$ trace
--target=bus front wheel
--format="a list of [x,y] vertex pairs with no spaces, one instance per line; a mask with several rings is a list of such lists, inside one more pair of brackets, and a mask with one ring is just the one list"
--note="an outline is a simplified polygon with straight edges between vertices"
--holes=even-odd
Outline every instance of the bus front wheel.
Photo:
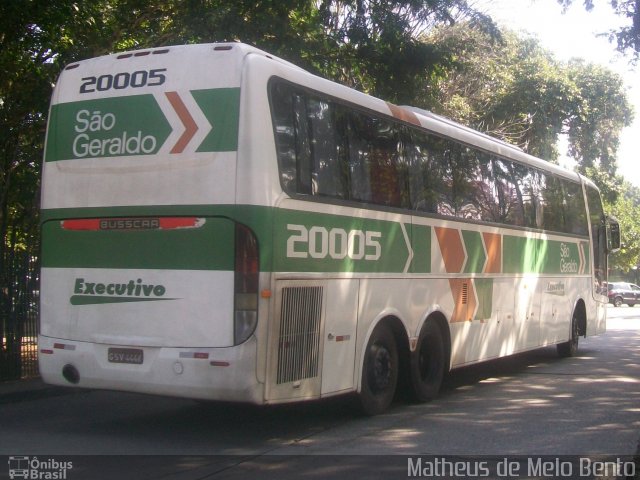
[[367,345],[363,365],[361,390],[359,396],[360,402],[363,412],[367,415],[376,415],[385,411],[392,403],[396,389],[398,377],[398,352],[395,338],[389,327],[384,324],[380,324],[374,330]]
[[572,357],[576,355],[578,351],[579,337],[580,334],[579,329],[579,324],[578,319],[575,313],[572,318],[571,329],[571,335],[568,341],[557,345],[557,351],[560,357]]
[[446,359],[444,342],[440,327],[434,322],[428,322],[422,327],[416,348],[411,357],[411,383],[415,398],[420,402],[426,402],[434,399],[437,395],[441,385],[444,376]]

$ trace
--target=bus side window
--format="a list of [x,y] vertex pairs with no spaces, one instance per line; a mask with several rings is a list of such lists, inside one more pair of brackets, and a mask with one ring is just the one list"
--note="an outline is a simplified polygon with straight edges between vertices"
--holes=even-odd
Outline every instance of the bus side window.
[[572,181],[429,132],[421,131],[380,115],[355,108],[280,80],[274,80],[269,89],[281,182],[284,190],[291,194],[321,196],[378,205],[406,208],[443,216],[521,227],[541,229],[586,236],[588,232],[581,184]]
[[581,185],[566,181],[565,183],[567,214],[566,232],[581,235],[588,236],[588,226],[583,192]]
[[451,203],[452,173],[449,163],[445,161],[445,140],[425,133],[413,130],[410,134],[406,149],[407,153],[409,176],[410,202],[413,209],[423,212],[448,215],[453,209]]
[[309,96],[307,102],[307,110],[310,132],[310,143],[313,184],[311,194],[316,195],[340,198],[346,198],[346,191],[348,183],[346,176],[346,170],[341,163],[340,153],[344,148],[343,144],[344,140],[340,130],[339,123],[338,106],[315,97]]
[[349,170],[351,182],[351,199],[374,204],[396,207],[402,206],[403,190],[406,184],[401,166],[403,154],[402,144],[400,140],[400,129],[398,125],[390,121],[365,113],[354,111],[350,115],[348,144],[349,142]]
[[278,82],[273,82],[271,89],[272,115],[274,127],[275,138],[281,181],[284,190],[288,192],[294,192],[297,176],[296,137],[294,118],[294,97],[292,89],[285,84]]

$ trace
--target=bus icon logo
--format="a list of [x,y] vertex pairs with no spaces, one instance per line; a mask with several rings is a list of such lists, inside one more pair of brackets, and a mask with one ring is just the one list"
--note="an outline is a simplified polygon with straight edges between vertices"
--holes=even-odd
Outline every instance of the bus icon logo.
[[20,478],[27,479],[29,478],[29,462],[30,460],[28,456],[10,456],[8,461],[9,467],[9,475],[10,479]]

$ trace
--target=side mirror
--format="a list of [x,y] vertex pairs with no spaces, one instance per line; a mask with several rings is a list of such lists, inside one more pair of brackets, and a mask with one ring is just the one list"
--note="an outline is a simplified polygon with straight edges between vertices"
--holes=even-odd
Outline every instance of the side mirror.
[[612,253],[617,252],[621,247],[621,238],[620,227],[618,221],[613,217],[607,217],[607,252]]

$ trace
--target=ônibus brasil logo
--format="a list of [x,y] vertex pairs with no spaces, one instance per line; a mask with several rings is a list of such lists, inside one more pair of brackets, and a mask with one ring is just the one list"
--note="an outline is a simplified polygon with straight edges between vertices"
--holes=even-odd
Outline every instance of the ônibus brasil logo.
[[139,302],[169,300],[175,300],[175,298],[169,298],[165,297],[166,291],[166,287],[160,284],[145,284],[142,279],[130,280],[125,283],[105,283],[91,282],[87,281],[83,278],[76,278],[75,281],[73,294],[70,299],[71,305],[84,305]]

